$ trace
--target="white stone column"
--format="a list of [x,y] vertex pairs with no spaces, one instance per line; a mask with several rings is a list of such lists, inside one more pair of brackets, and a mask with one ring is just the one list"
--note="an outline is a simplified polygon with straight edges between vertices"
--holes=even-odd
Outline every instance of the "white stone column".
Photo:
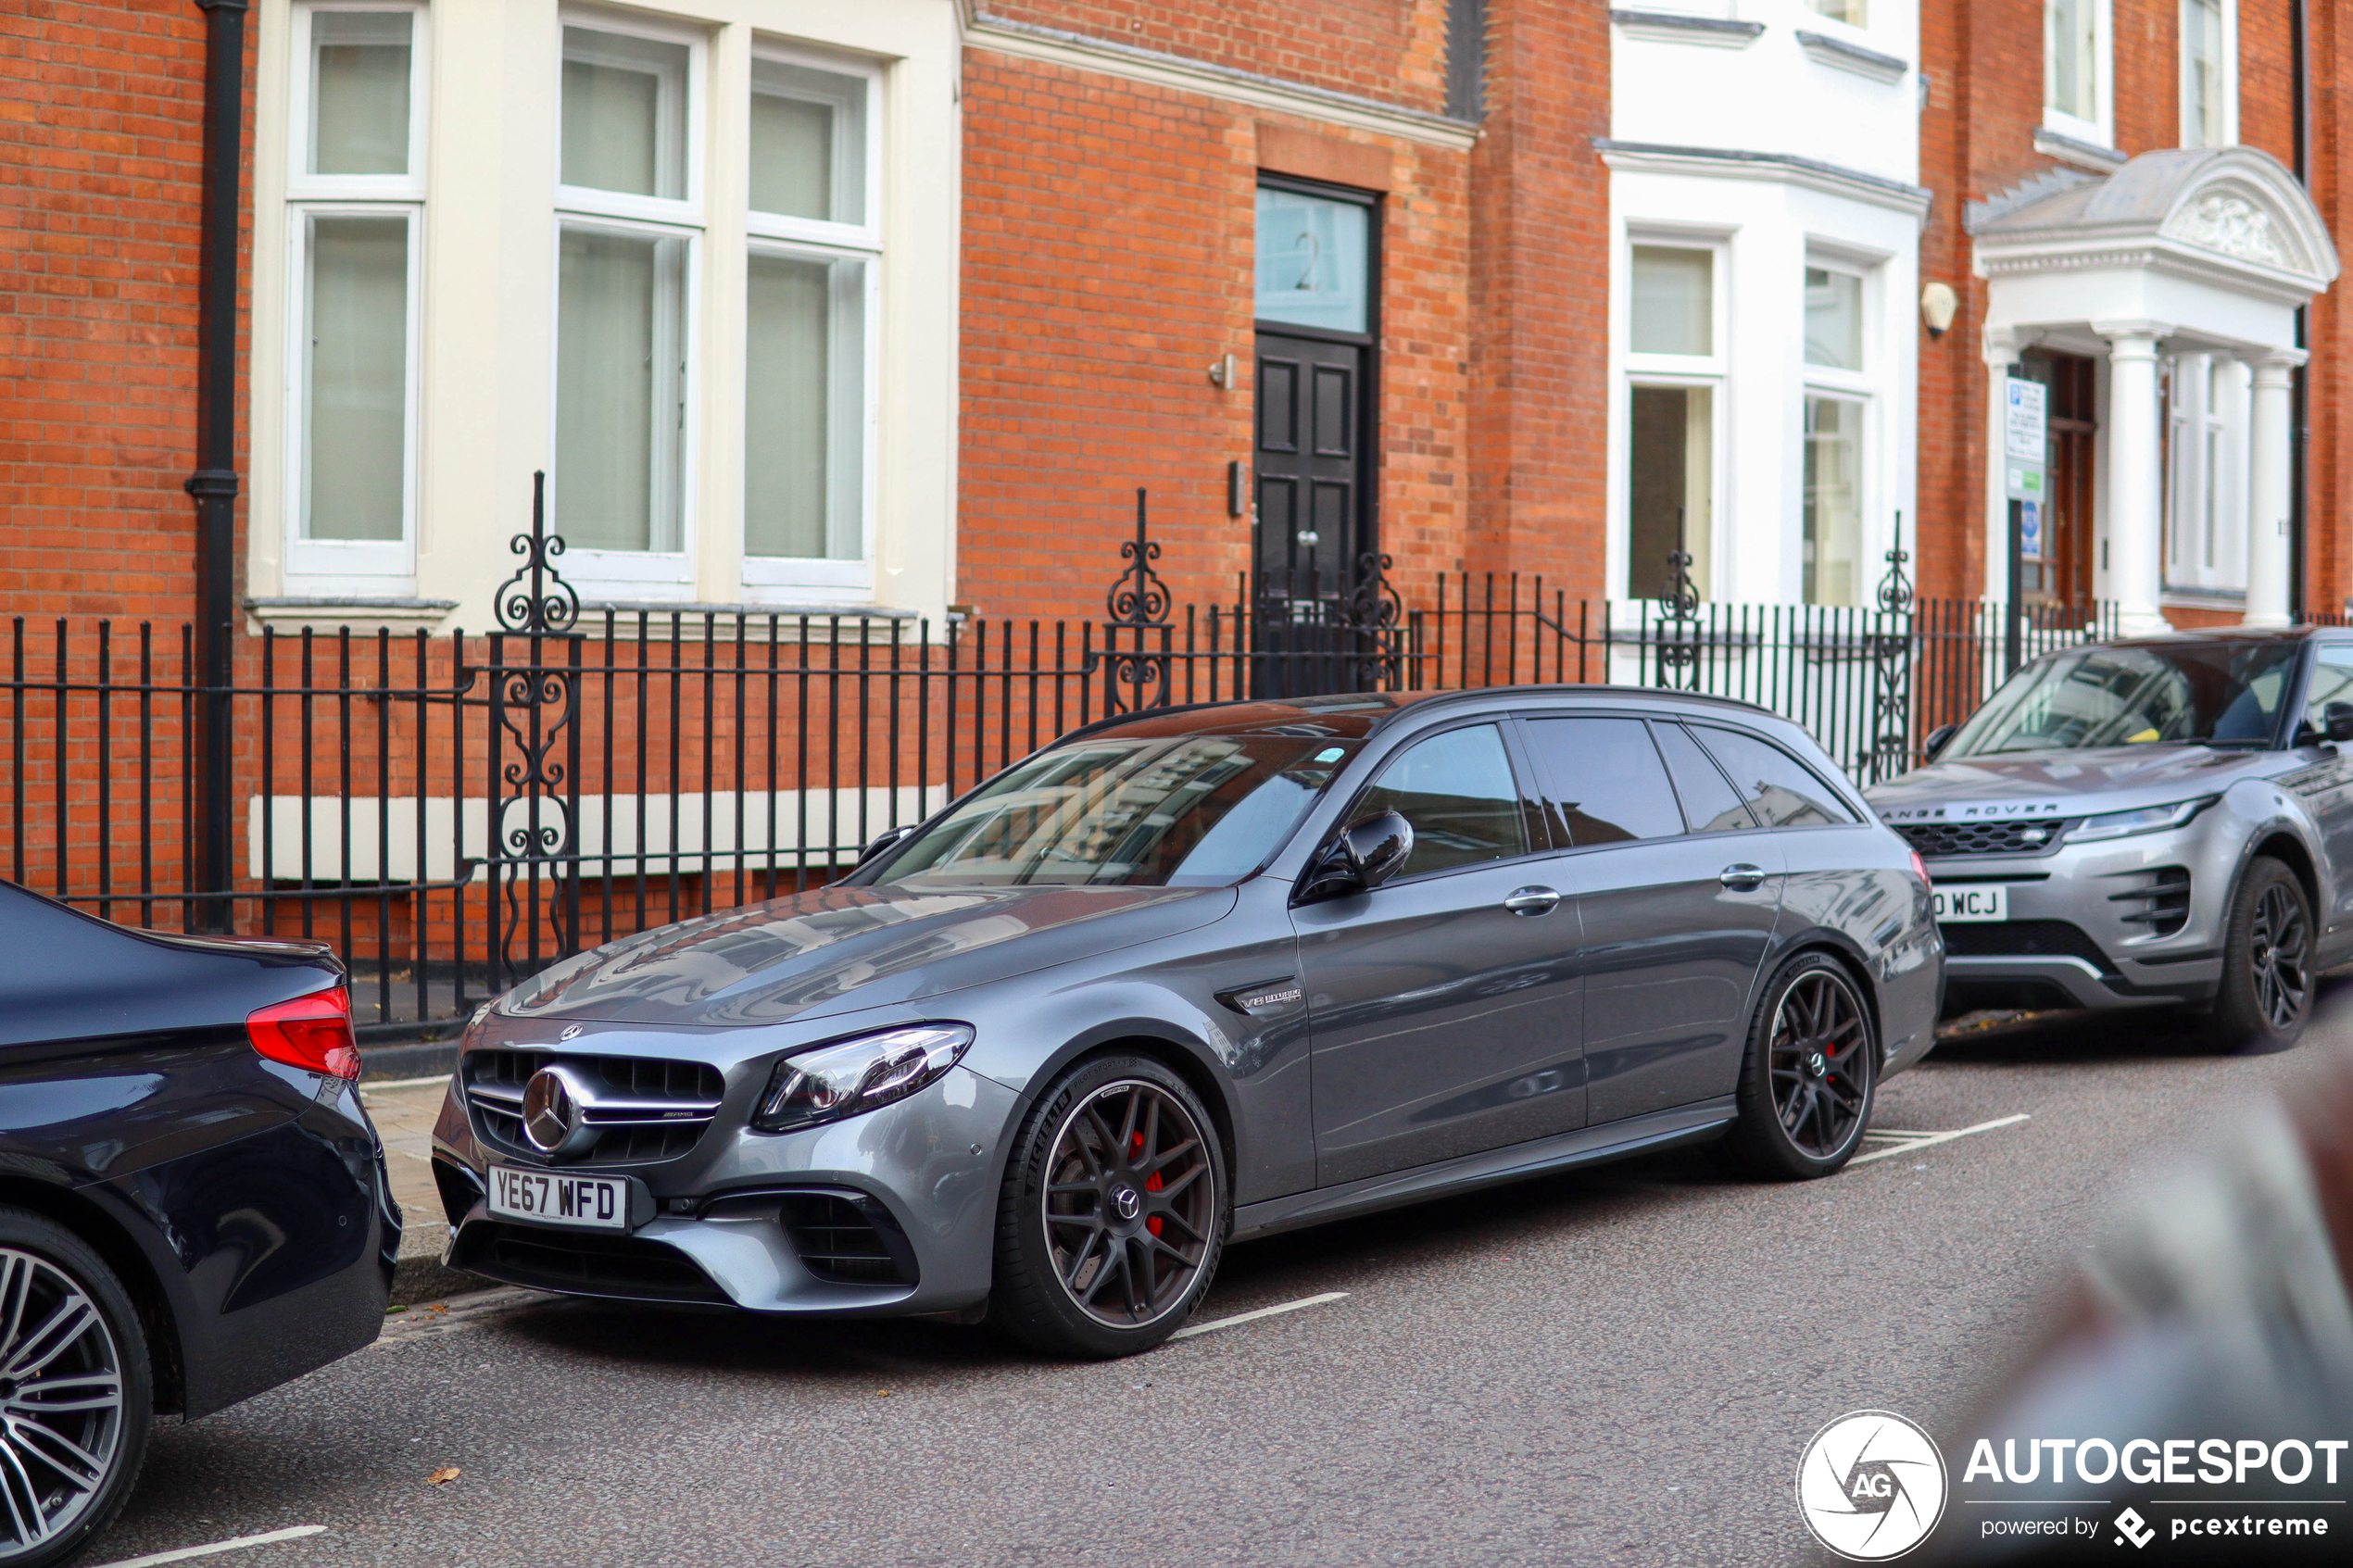
[[2246,356],[2253,375],[2248,447],[2250,470],[2246,546],[2246,593],[2243,623],[2252,627],[2282,627],[2291,624],[2288,519],[2290,508],[2292,370],[2308,357],[2303,350],[2283,348]]
[[2004,600],[2008,596],[2008,519],[2005,438],[2007,417],[2006,380],[2021,357],[2018,333],[1988,325],[1982,333],[1982,355],[1988,372],[1988,397],[1986,420],[1985,543],[1982,594],[1988,599]]
[[2094,330],[2109,343],[2110,379],[2107,425],[2106,490],[2109,583],[2117,605],[2119,630],[2127,636],[2171,630],[2160,610],[2162,517],[2160,459],[2160,415],[2158,394],[2158,345],[2172,329],[2152,321],[2093,322]]

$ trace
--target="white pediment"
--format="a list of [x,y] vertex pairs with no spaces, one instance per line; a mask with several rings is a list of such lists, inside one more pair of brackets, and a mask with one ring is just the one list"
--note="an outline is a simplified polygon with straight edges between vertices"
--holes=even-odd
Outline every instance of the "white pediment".
[[2094,268],[2143,269],[2185,276],[2279,302],[2301,303],[2328,285],[2340,270],[2335,247],[2307,191],[2277,159],[2257,149],[2236,146],[2145,153],[2105,178],[2084,180],[2037,192],[1973,223],[1979,272],[1990,277]]
[[2228,257],[2289,271],[2309,272],[2315,270],[2309,257],[2298,254],[2286,224],[2277,220],[2261,195],[2231,182],[2208,186],[2193,193],[2164,220],[2161,234]]

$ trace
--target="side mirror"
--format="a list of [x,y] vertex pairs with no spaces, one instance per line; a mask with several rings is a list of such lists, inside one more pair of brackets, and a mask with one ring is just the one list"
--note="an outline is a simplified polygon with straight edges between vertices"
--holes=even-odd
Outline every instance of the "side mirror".
[[857,861],[858,866],[863,866],[900,843],[920,828],[921,823],[910,823],[888,829],[863,846]]
[[1929,732],[1924,740],[1923,748],[1923,760],[1933,761],[1950,741],[1957,730],[1958,724],[1948,723],[1936,727]]
[[2323,705],[2323,736],[2329,743],[2340,743],[2353,740],[2353,703],[2332,701]]
[[1380,812],[1350,824],[1313,862],[1294,901],[1305,903],[1369,891],[1395,875],[1410,858],[1415,841],[1414,830],[1406,818],[1394,810]]

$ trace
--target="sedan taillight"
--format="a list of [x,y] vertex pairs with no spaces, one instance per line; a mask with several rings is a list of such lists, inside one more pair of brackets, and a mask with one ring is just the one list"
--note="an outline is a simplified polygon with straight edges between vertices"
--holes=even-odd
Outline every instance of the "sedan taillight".
[[1916,848],[1910,855],[1912,872],[1923,885],[1932,885],[1932,881],[1921,855]]
[[249,1015],[247,1024],[250,1042],[260,1056],[300,1069],[349,1080],[357,1078],[361,1068],[350,1021],[350,1002],[346,987],[339,985],[258,1010]]

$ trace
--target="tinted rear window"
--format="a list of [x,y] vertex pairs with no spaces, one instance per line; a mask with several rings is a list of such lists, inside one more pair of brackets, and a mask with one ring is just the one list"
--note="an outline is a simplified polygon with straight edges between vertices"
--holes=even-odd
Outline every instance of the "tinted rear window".
[[1579,847],[1677,835],[1685,830],[1665,767],[1644,724],[1640,719],[1581,717],[1529,720],[1526,727],[1569,843]]
[[1713,762],[1681,725],[1661,722],[1653,727],[1675,784],[1690,831],[1696,833],[1748,831],[1756,825],[1749,811]]
[[1756,736],[1704,724],[1692,727],[1760,820],[1768,827],[1847,824],[1856,820],[1816,773],[1780,747]]

